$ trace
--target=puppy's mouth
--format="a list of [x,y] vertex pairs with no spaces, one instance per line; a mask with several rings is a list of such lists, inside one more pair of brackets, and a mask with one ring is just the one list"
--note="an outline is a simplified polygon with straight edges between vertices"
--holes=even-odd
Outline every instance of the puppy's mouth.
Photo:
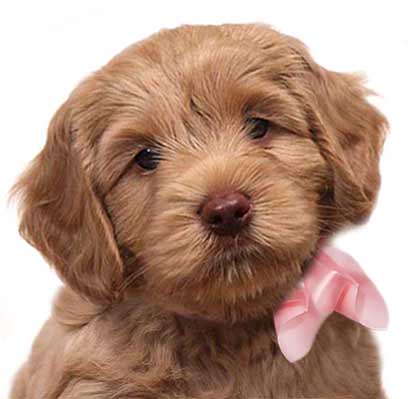
[[210,239],[215,242],[218,250],[226,254],[232,253],[236,253],[245,252],[250,246],[254,246],[254,240],[249,231],[249,228],[239,232],[239,234],[231,235],[224,235],[214,234],[211,232],[207,233],[212,237]]
[[262,249],[251,233],[249,226],[247,226],[239,231],[239,233],[232,235],[225,235],[215,234],[211,231],[206,231],[206,239],[211,242],[212,254],[217,258],[229,260],[237,259],[238,260],[246,257],[255,252],[262,251]]
[[242,266],[248,267],[249,266],[257,268],[257,265],[267,263],[273,260],[273,256],[270,248],[266,248],[254,242],[249,235],[240,234],[233,238],[217,238],[217,248],[211,260],[213,267],[238,268]]

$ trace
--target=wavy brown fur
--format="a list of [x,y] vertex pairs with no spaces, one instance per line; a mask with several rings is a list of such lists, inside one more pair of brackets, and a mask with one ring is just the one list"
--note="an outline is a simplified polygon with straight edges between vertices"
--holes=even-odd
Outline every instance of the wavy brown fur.
[[[125,50],[81,83],[57,112],[50,125],[47,144],[13,189],[21,204],[21,234],[52,264],[66,285],[55,299],[53,314],[34,343],[32,354],[17,376],[11,397],[15,399],[190,398],[272,398],[383,399],[378,356],[370,333],[362,326],[335,314],[326,321],[309,356],[294,364],[288,363],[277,348],[272,316],[277,305],[300,278],[318,245],[342,227],[363,222],[371,213],[379,185],[378,161],[387,126],[385,118],[364,98],[369,94],[357,76],[330,72],[315,63],[302,43],[262,25],[227,25],[219,26],[187,26],[161,32]],[[239,190],[251,197],[254,213],[249,227],[236,239],[216,238],[201,225],[196,210],[210,194],[227,189]],[[148,145],[160,146],[162,159],[156,171],[146,174],[133,162],[136,152]],[[249,140],[247,118],[262,117],[272,122],[267,138],[257,142]]]

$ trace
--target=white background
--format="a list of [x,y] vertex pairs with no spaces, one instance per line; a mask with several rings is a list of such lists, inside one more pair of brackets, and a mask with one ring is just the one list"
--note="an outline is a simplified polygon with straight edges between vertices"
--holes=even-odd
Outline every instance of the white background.
[[18,236],[16,210],[6,204],[7,192],[17,175],[42,147],[45,141],[47,125],[53,113],[80,79],[101,66],[124,47],[164,27],[172,27],[186,23],[265,22],[304,41],[310,48],[316,60],[328,68],[341,71],[365,71],[369,79],[369,85],[383,96],[374,100],[391,122],[391,133],[386,143],[381,164],[383,183],[376,209],[369,223],[362,227],[345,233],[338,237],[337,244],[358,259],[385,297],[392,317],[388,331],[377,333],[382,352],[384,385],[391,399],[406,399],[408,395],[408,380],[405,368],[408,356],[408,263],[406,253],[407,241],[408,107],[408,28],[402,2],[367,2],[327,1],[323,2],[257,1],[235,2],[118,1],[50,1],[8,1],[8,7],[0,6],[0,287],[0,398],[6,398],[12,375],[28,354],[33,339],[49,313],[51,301],[59,282],[40,255]]

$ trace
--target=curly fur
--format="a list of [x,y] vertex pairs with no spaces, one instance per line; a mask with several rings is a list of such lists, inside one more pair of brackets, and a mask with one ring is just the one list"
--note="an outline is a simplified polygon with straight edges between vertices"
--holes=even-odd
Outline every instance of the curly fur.
[[[272,315],[278,304],[302,276],[318,245],[343,227],[363,222],[371,213],[379,185],[378,161],[387,127],[386,119],[365,99],[369,93],[359,76],[328,71],[315,63],[302,42],[261,25],[226,25],[218,26],[186,26],[160,32],[124,50],[101,69],[80,83],[51,120],[46,146],[15,185],[14,194],[20,196],[21,235],[44,255],[66,284],[54,302],[53,314],[36,339],[31,355],[16,377],[12,399],[139,398],[280,398],[333,398],[383,399],[377,350],[367,329],[338,315],[331,316],[323,327],[309,356],[293,365],[287,362],[277,347]],[[239,190],[251,198],[254,213],[249,227],[235,238],[215,237],[202,226],[196,209],[211,194],[225,189]],[[161,147],[161,162],[156,171],[145,173],[133,162],[136,153],[149,144]],[[267,138],[255,143],[248,138],[247,118],[260,117],[272,122]]]

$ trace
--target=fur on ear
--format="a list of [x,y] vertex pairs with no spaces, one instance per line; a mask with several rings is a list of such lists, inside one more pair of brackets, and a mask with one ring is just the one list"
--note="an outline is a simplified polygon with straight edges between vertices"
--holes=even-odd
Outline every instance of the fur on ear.
[[46,145],[34,160],[12,189],[12,196],[18,196],[21,220],[20,233],[30,244],[40,251],[49,263],[53,265],[61,278],[75,291],[93,302],[108,304],[113,301],[118,294],[123,276],[123,265],[114,238],[111,223],[91,184],[74,143],[72,131],[70,99],[57,111],[50,124]]
[[325,213],[327,217],[327,231],[333,230],[348,224],[356,224],[364,222],[373,209],[380,184],[379,159],[388,127],[388,122],[378,109],[367,101],[367,96],[376,94],[364,86],[364,79],[361,75],[344,73],[332,72],[318,65],[312,58],[303,43],[293,38],[288,38],[292,50],[304,68],[297,85],[303,87],[296,90],[298,95],[306,106],[309,122],[315,141],[319,145],[322,155],[326,160],[331,171],[331,183],[327,187],[324,196]]
[[388,126],[387,120],[376,108],[367,101],[366,97],[373,93],[364,86],[362,77],[358,75],[332,72],[318,66],[314,68],[316,79],[311,81],[315,102],[314,110],[315,122],[313,128],[316,141],[320,144],[322,154],[329,163],[332,173],[332,184],[328,191],[335,214],[333,219],[340,225],[361,223],[369,216],[374,206],[380,183],[379,159]]
[[331,180],[322,196],[327,224],[324,230],[331,231],[348,224],[357,224],[363,222],[370,214],[373,208],[380,183],[379,158],[388,128],[388,122],[381,112],[367,101],[367,96],[376,94],[364,86],[364,79],[361,75],[332,72],[320,66],[314,61],[305,45],[299,40],[289,36],[279,35],[282,46],[276,44],[276,31],[264,26],[257,26],[258,35],[257,41],[264,49],[275,56],[290,49],[285,59],[287,63],[283,71],[277,79],[299,99],[305,109],[315,141],[319,146],[322,154],[331,170]]

